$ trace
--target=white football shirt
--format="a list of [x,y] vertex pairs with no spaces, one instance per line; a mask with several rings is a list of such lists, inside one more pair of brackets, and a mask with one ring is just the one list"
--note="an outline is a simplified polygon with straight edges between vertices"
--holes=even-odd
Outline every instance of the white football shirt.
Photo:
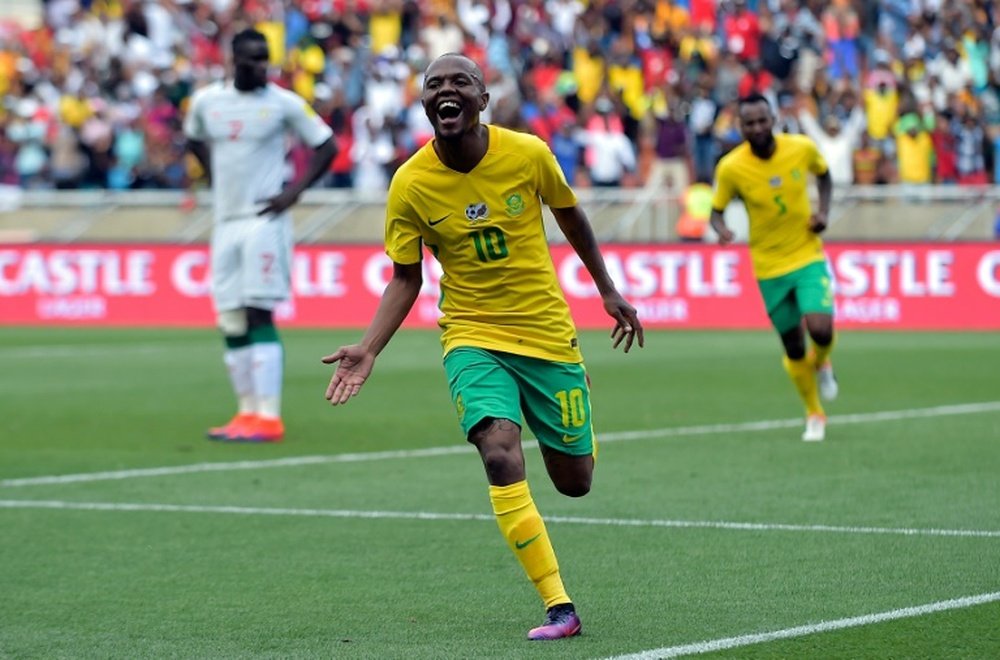
[[206,142],[210,147],[215,220],[218,222],[255,216],[266,200],[280,193],[284,183],[286,147],[286,134],[292,133],[313,149],[332,137],[332,131],[303,98],[274,84],[249,92],[238,91],[231,83],[219,82],[195,91],[184,124],[184,132],[191,139]]

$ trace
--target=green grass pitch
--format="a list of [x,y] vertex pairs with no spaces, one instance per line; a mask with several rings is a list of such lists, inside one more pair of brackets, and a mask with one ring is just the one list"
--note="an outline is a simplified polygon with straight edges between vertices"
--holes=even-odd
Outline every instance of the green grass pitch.
[[[330,372],[319,357],[360,336],[358,331],[286,331],[285,443],[273,445],[226,445],[203,440],[204,429],[228,419],[233,407],[215,332],[3,328],[0,339],[0,658],[606,658],[646,652],[648,658],[693,651],[728,658],[1000,658],[1000,334],[842,332],[834,357],[841,388],[822,444],[800,441],[802,410],[781,367],[778,339],[770,332],[650,332],[645,350],[612,352],[606,332],[582,334],[601,446],[593,493],[577,501],[558,495],[548,482],[535,446],[526,447],[530,485],[553,539],[565,581],[583,619],[583,636],[556,642],[527,642],[524,633],[542,620],[542,606],[496,530],[478,457],[465,445],[450,405],[436,332],[403,331],[390,343],[361,395],[343,407],[331,408],[322,397]],[[932,604],[987,595],[939,612]],[[842,621],[889,612],[887,620]],[[796,631],[755,642],[749,635]]]

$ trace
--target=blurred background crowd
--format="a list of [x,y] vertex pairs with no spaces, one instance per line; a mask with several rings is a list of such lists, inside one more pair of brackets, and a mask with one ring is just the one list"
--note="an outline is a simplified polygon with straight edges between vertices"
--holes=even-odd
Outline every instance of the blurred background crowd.
[[[432,135],[419,102],[421,73],[429,61],[446,52],[462,52],[482,63],[492,100],[484,120],[533,132],[548,142],[570,181],[577,186],[618,186],[687,191],[690,185],[710,181],[716,159],[739,142],[735,100],[755,90],[769,97],[776,111],[777,130],[812,135],[829,161],[836,184],[987,184],[1000,178],[1000,0],[167,0],[48,0],[38,5],[37,22],[15,12],[0,23],[0,183],[33,188],[187,188],[201,179],[196,163],[185,155],[181,121],[193,89],[224,76],[231,35],[253,25],[269,36],[275,82],[303,95],[336,131],[341,150],[322,186],[384,191],[393,170]],[[302,150],[290,144],[289,175],[305,165]]]

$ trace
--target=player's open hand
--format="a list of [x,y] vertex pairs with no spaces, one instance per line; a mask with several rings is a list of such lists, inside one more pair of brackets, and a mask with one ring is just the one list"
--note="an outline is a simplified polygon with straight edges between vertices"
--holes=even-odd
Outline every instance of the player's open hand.
[[339,363],[326,390],[325,397],[331,404],[336,405],[345,403],[353,396],[357,395],[373,369],[375,356],[360,345],[356,344],[342,347],[332,354],[326,356],[321,359],[323,363],[328,364]]
[[630,305],[617,291],[603,296],[603,302],[606,312],[617,322],[611,332],[612,347],[616,348],[624,342],[624,353],[628,352],[637,340],[639,347],[644,347],[644,334],[642,326],[638,318],[636,309]]
[[826,213],[818,212],[812,215],[810,219],[810,229],[813,233],[820,234],[828,227],[828,219]]
[[267,200],[265,207],[258,212],[258,216],[277,215],[288,209],[298,201],[298,195],[293,192],[286,189],[278,195]]

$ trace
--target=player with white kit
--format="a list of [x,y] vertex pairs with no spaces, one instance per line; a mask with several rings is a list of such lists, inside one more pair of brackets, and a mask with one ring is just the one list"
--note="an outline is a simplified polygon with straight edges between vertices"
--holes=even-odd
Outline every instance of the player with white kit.
[[[202,88],[194,94],[184,124],[188,145],[210,176],[213,190],[214,224],[211,241],[211,289],[218,324],[226,343],[225,360],[238,403],[238,412],[226,425],[208,430],[209,437],[216,440],[271,442],[280,441],[285,433],[280,411],[284,353],[273,321],[274,306],[289,297],[293,231],[289,208],[300,198],[301,192],[326,172],[337,151],[332,131],[302,97],[268,82],[269,49],[263,33],[246,29],[233,37],[233,79]],[[314,149],[306,173],[296,181],[285,185],[286,139],[290,133]]]

